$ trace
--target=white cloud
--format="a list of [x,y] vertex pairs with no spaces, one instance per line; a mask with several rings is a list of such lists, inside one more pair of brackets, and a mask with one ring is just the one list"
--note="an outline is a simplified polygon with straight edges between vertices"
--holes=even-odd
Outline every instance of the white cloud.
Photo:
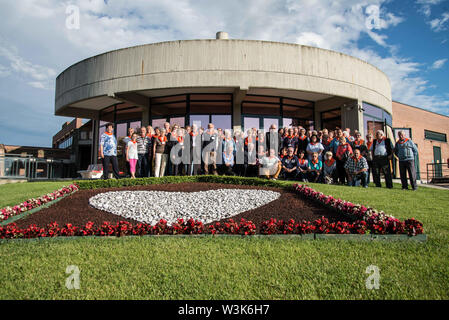
[[[394,99],[415,105],[437,109],[447,103],[447,99],[425,94],[431,86],[420,72],[427,68],[423,65],[398,55],[399,48],[389,43],[386,31],[404,21],[404,18],[388,11],[384,6],[385,0],[347,0],[343,1],[321,0],[248,0],[244,2],[237,0],[220,1],[200,0],[135,0],[131,1],[119,0],[105,2],[101,0],[58,1],[54,0],[25,0],[3,4],[0,26],[4,35],[10,35],[7,43],[14,43],[16,51],[8,47],[6,51],[12,51],[14,59],[8,59],[10,65],[4,64],[7,70],[21,74],[25,82],[34,87],[51,87],[56,74],[71,64],[88,57],[106,51],[129,46],[161,41],[184,39],[214,38],[216,31],[228,31],[231,38],[254,39],[292,42],[340,51],[355,55],[374,64],[390,76]],[[80,7],[80,30],[65,28],[65,7],[70,4]],[[359,48],[358,41],[365,35],[374,40],[371,49]],[[419,6],[432,6],[441,2],[441,0],[417,0]],[[388,54],[381,56],[373,50],[376,44],[388,49]],[[434,26],[444,28],[443,15]]]
[[441,59],[437,60],[432,64],[431,69],[435,69],[434,70],[442,68],[447,61],[448,60],[446,57],[445,59]]
[[374,65],[386,73],[390,80],[392,88],[392,95],[394,100],[438,112],[448,114],[449,101],[449,97],[437,96],[432,96],[425,93],[426,90],[432,87],[428,80],[424,79],[420,74],[422,65],[405,58],[394,56],[383,58],[375,52],[371,50],[352,49],[349,53]]
[[[36,88],[47,89],[54,89],[52,84],[56,75],[56,71],[54,69],[27,61],[27,60],[20,56],[16,47],[8,45],[8,44],[0,39],[0,56],[6,59],[9,63],[11,67],[4,72],[10,74],[15,74],[28,80],[30,85]],[[1,67],[0,72],[1,74]]]
[[2,65],[0,65],[0,77],[5,77],[9,76],[11,72],[10,72],[9,68],[6,67]]
[[449,12],[444,12],[441,16],[441,18],[436,18],[430,21],[429,22],[430,25],[432,30],[436,32],[441,32],[439,31],[447,30],[446,22],[448,22],[449,20]]
[[416,2],[419,6],[420,4],[419,12],[423,13],[426,18],[429,18],[432,10],[431,7],[440,3],[445,0],[417,0]]

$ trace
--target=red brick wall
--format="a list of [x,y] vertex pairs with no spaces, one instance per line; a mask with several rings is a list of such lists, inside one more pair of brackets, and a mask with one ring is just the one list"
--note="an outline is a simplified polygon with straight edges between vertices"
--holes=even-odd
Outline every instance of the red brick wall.
[[418,146],[420,163],[421,179],[426,179],[426,164],[434,162],[433,150],[433,146],[438,146],[441,148],[442,162],[447,162],[449,157],[449,146],[448,142],[443,142],[428,140],[424,138],[424,129],[446,134],[447,139],[449,139],[449,117],[441,115],[414,107],[406,105],[393,101],[392,105],[393,111],[393,128],[411,128],[412,139]]

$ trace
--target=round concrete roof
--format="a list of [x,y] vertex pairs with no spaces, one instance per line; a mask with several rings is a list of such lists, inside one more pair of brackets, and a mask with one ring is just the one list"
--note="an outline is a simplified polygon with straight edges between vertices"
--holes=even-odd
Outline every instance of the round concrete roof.
[[296,44],[253,40],[208,39],[204,40],[185,40],[156,43],[110,51],[81,61],[71,66],[61,73],[56,79],[55,114],[69,116],[84,115],[88,117],[90,111],[97,111],[115,103],[122,102],[123,94],[132,94],[138,101],[152,96],[194,92],[232,92],[236,89],[260,92],[264,90],[281,95],[316,101],[335,96],[364,101],[379,106],[391,113],[391,87],[388,77],[376,67],[364,61],[339,52]]

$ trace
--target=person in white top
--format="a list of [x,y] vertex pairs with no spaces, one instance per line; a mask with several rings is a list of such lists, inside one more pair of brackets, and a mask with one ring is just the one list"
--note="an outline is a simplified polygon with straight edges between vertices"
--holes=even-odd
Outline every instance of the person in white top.
[[131,140],[127,143],[126,150],[126,161],[129,162],[131,177],[131,178],[135,178],[136,167],[137,159],[138,161],[137,141],[137,134],[133,133],[131,137]]
[[269,156],[265,156],[262,158],[260,163],[261,167],[259,171],[259,175],[264,176],[269,179],[276,180],[277,180],[278,177],[281,171],[282,167],[281,161],[279,159],[276,155],[276,153],[274,149],[270,149],[269,152]]
[[306,149],[308,156],[308,160],[309,162],[312,161],[313,153],[318,153],[319,159],[321,162],[322,160],[322,153],[324,149],[324,147],[320,142],[318,139],[317,135],[312,135],[310,143],[308,144]]

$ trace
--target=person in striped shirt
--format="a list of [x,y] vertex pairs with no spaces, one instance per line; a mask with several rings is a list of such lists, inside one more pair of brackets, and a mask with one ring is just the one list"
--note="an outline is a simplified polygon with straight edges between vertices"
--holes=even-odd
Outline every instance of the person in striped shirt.
[[140,134],[137,139],[137,145],[138,159],[137,163],[138,169],[138,176],[142,178],[149,176],[149,170],[150,166],[149,166],[151,158],[150,156],[150,152],[152,145],[152,141],[147,135],[147,131],[146,127],[140,127]]
[[348,186],[357,186],[361,183],[363,187],[367,188],[368,186],[367,180],[368,170],[368,164],[365,158],[361,154],[360,149],[356,148],[358,149],[354,149],[354,155],[348,158],[344,166],[347,173],[348,181]]

